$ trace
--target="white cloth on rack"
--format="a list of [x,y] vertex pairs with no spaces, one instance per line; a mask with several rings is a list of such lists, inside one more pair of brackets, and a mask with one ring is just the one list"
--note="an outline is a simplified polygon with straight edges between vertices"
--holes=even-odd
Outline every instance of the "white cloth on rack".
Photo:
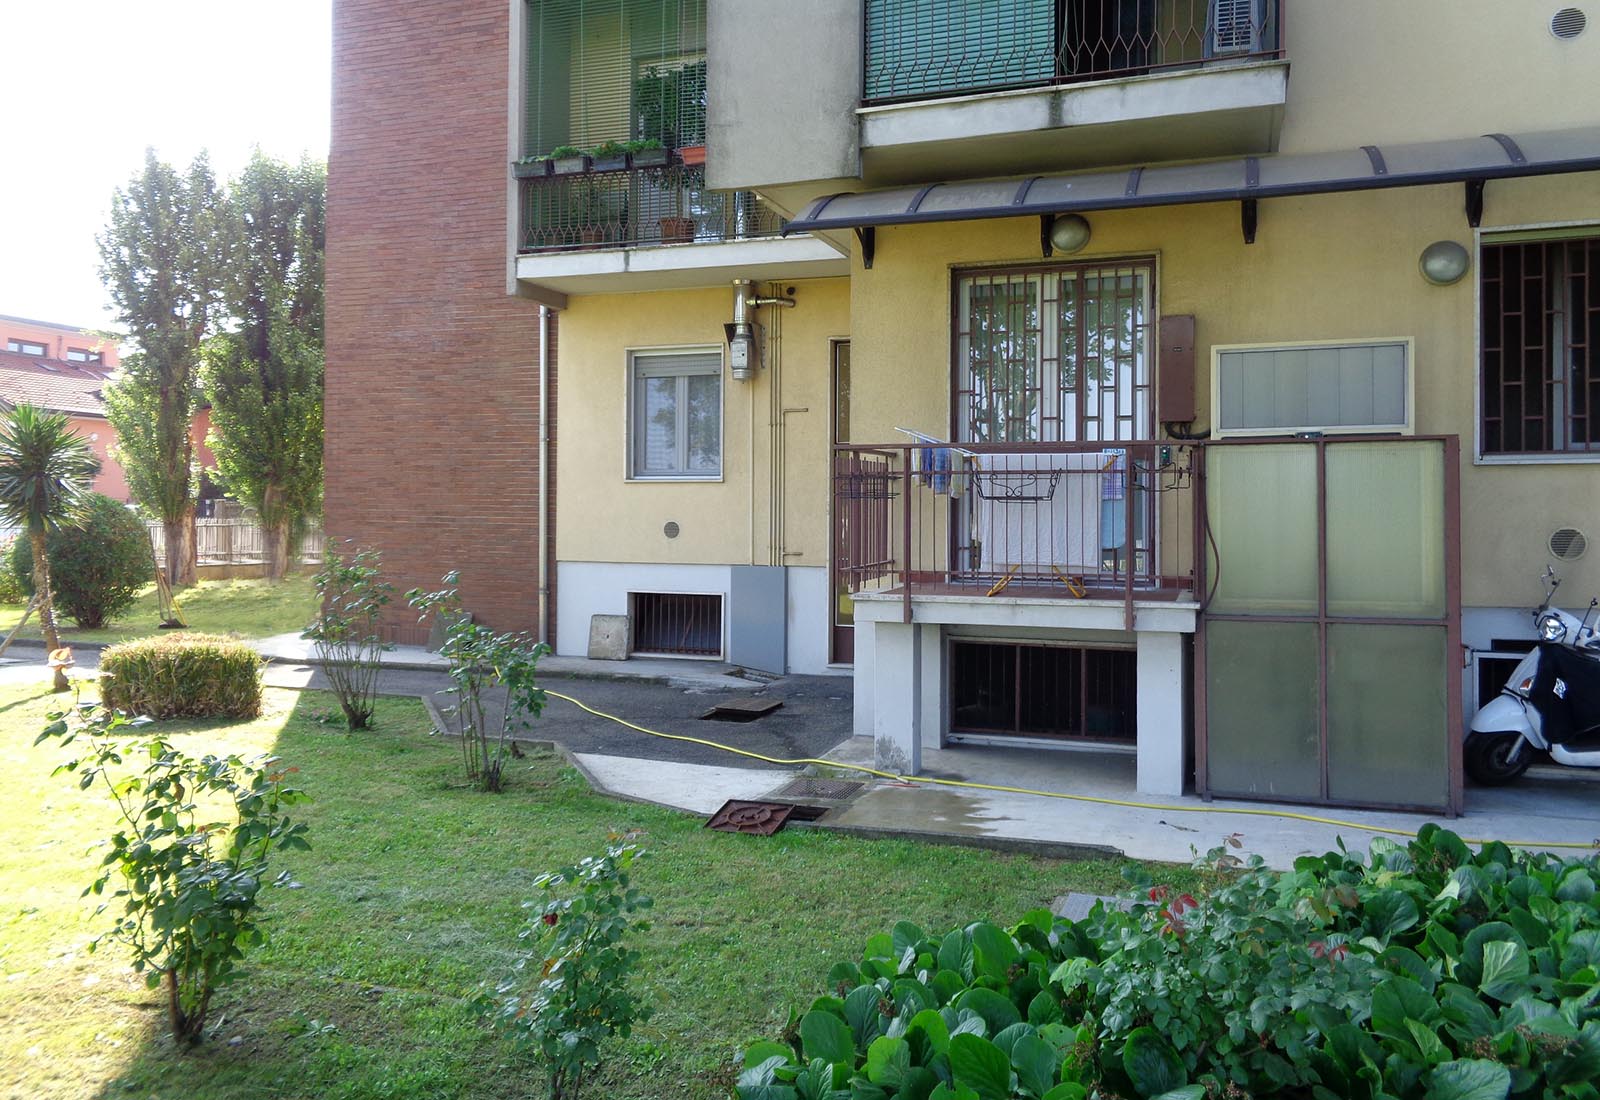
[[[1014,566],[1024,573],[1052,576],[1052,566],[1068,575],[1100,572],[1102,556],[1101,525],[1102,470],[1108,459],[1099,452],[1076,453],[987,453],[975,456],[970,465],[975,487],[983,491],[971,493],[968,512],[974,538],[982,544],[982,571],[987,574],[1008,572]],[[1051,470],[1063,472],[1048,498],[1032,500],[1005,499],[1006,486],[1014,487],[1022,495],[1038,497],[1048,489]],[[1024,484],[1027,473],[1038,473],[1033,484]]]

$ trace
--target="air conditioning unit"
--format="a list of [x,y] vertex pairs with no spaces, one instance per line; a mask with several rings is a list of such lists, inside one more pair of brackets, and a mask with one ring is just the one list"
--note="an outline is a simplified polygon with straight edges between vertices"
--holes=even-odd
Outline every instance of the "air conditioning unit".
[[1262,51],[1266,28],[1266,0],[1210,0],[1210,21],[1206,42],[1206,54],[1211,57],[1254,54]]

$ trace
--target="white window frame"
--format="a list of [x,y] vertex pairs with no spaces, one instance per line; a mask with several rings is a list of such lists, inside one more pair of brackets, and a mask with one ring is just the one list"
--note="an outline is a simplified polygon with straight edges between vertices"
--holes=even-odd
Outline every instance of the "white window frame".
[[[627,371],[625,426],[626,440],[625,481],[647,483],[678,482],[720,482],[724,479],[725,447],[725,416],[727,393],[725,378],[724,349],[719,345],[629,348],[626,355]],[[684,469],[686,458],[681,452],[687,443],[686,433],[680,440],[680,468],[670,472],[653,473],[640,470],[641,453],[640,426],[638,415],[640,360],[713,355],[719,360],[716,370],[662,367],[648,368],[656,377],[675,374],[681,378],[715,375],[718,381],[718,420],[717,424],[718,462],[716,472],[694,472]],[[680,385],[680,410],[686,408],[684,386]]]
[[1600,222],[1588,219],[1573,221],[1541,222],[1479,227],[1473,230],[1473,267],[1469,274],[1473,299],[1473,466],[1600,465],[1600,454],[1571,451],[1556,451],[1526,454],[1486,454],[1483,449],[1482,336],[1482,296],[1480,279],[1483,243],[1502,243],[1513,237],[1547,240],[1600,235]]
[[[1415,390],[1416,370],[1414,342],[1411,337],[1364,337],[1358,338],[1227,344],[1212,345],[1210,361],[1210,392],[1212,433],[1215,438],[1285,437],[1304,432],[1316,432],[1326,435],[1415,435]],[[1394,344],[1403,345],[1405,366],[1405,416],[1402,423],[1330,426],[1313,424],[1264,428],[1222,428],[1221,423],[1221,360],[1223,353],[1354,347],[1369,347]]]

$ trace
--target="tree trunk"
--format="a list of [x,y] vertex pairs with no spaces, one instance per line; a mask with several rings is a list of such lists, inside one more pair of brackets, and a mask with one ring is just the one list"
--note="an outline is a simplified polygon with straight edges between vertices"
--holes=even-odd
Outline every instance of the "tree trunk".
[[168,999],[169,1024],[172,1036],[182,1046],[192,1046],[198,1044],[203,1037],[211,992],[208,988],[203,994],[200,1003],[193,1013],[186,1013],[183,1007],[175,970],[166,970],[165,982]]
[[[33,577],[36,596],[38,601],[44,638],[46,643],[47,653],[52,654],[61,647],[55,616],[46,546],[46,537],[43,531],[30,532],[29,537],[33,560]],[[53,691],[64,692],[70,688],[64,668],[58,667],[54,670]]]
[[195,510],[191,505],[182,517],[175,521],[163,520],[165,555],[164,569],[169,583],[174,586],[193,585],[197,579],[197,559]]
[[274,582],[281,581],[286,575],[289,567],[291,550],[290,525],[286,518],[264,529],[266,557],[266,574],[268,579]]

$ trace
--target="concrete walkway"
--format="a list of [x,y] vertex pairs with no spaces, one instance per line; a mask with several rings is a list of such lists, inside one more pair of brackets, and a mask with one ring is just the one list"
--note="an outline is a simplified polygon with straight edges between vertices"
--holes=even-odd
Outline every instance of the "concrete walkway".
[[[888,781],[850,770],[848,765],[872,766],[872,740],[850,737],[850,685],[839,677],[787,677],[768,684],[743,678],[721,664],[667,661],[608,662],[546,658],[547,688],[655,731],[722,744],[778,760],[821,758],[839,765],[824,774],[864,781],[859,793],[829,809],[814,827],[1069,855],[1131,858],[1182,863],[1239,833],[1245,853],[1258,853],[1274,867],[1289,867],[1297,856],[1331,851],[1341,836],[1350,849],[1363,850],[1375,834],[1362,825],[1414,832],[1431,816],[1141,796],[1134,789],[1134,759],[1128,755],[997,747],[962,747],[924,752],[925,774],[910,782]],[[794,777],[820,770],[741,757],[706,745],[649,736],[554,698],[527,737],[557,741],[602,793],[707,815],[728,799],[765,800]],[[1468,788],[1466,815],[1441,823],[1468,838],[1504,840],[1535,848],[1559,843],[1592,847],[1600,837],[1600,780],[1566,769],[1540,768],[1506,789]],[[380,691],[423,698],[436,714],[449,702],[437,656],[405,646],[385,655]],[[275,657],[264,676],[272,687],[322,689],[327,684],[304,648],[271,638],[261,648]],[[701,718],[721,698],[745,698],[752,692],[782,702],[782,707],[752,723],[725,723]],[[43,649],[15,646],[0,669],[0,682],[44,682]],[[77,674],[93,674],[97,650],[79,650]],[[1051,793],[938,786],[935,779]],[[1059,796],[1141,803],[1131,807]]]

